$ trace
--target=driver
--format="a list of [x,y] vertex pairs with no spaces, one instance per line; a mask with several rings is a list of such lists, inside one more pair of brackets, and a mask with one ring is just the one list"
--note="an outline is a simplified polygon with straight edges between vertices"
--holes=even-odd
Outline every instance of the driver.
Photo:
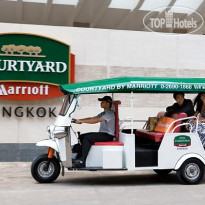
[[100,123],[100,125],[99,132],[93,132],[81,134],[79,137],[80,141],[82,145],[78,153],[77,158],[76,160],[73,160],[73,167],[79,168],[84,167],[85,167],[85,162],[90,149],[92,144],[95,142],[97,142],[112,141],[115,135],[115,115],[113,111],[111,110],[112,102],[112,98],[109,96],[105,96],[102,98],[98,98],[98,101],[102,102],[101,103],[101,108],[105,109],[104,110],[103,112],[94,117],[85,118],[81,119],[75,119],[75,123],[79,124],[84,123],[93,124]]

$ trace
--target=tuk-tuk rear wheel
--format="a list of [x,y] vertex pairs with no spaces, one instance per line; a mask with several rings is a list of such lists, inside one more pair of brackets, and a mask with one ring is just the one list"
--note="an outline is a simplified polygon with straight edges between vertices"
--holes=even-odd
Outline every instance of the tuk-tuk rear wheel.
[[191,159],[187,159],[177,171],[177,176],[180,182],[184,184],[198,184],[203,179],[204,175],[204,165],[199,159],[193,158],[189,158]]
[[34,179],[39,182],[42,183],[49,183],[54,181],[55,180],[56,180],[60,173],[60,164],[58,160],[54,157],[50,159],[49,160],[49,167],[48,164],[48,156],[49,155],[45,154],[38,157],[32,162],[31,169],[31,173]]

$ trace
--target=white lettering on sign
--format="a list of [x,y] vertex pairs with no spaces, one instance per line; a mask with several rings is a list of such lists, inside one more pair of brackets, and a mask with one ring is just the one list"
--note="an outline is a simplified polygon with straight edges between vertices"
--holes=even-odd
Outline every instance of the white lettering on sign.
[[18,71],[22,72],[26,71],[31,72],[47,72],[47,73],[51,72],[62,73],[66,72],[67,68],[67,64],[63,62],[57,62],[45,61],[47,62],[39,61],[24,61],[16,60],[18,61],[12,60],[0,60],[0,71],[10,71],[18,72]]
[[8,95],[6,90],[4,86],[5,85],[0,85],[0,95]]
[[1,97],[3,95],[20,95],[18,94],[25,95],[48,95],[49,87],[48,85],[42,85],[34,87],[24,86],[9,86],[7,90],[3,84],[1,85],[0,86],[0,93]]

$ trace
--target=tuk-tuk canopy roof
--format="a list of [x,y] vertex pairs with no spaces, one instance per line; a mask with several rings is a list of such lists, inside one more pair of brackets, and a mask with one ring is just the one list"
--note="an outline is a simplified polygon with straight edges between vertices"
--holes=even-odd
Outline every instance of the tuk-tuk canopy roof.
[[83,82],[79,83],[69,84],[60,85],[60,90],[65,94],[69,93],[78,94],[87,94],[108,93],[128,93],[132,92],[137,93],[165,93],[182,91],[186,93],[190,93],[205,92],[205,78],[176,78],[154,77],[120,77],[118,78],[114,78]]

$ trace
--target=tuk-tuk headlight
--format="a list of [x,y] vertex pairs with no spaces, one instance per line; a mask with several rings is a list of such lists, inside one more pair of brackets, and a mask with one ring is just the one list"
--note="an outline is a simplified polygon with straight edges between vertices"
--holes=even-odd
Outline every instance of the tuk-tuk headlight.
[[66,137],[68,134],[68,127],[55,127],[55,130],[53,131],[54,137],[59,139],[62,138]]

